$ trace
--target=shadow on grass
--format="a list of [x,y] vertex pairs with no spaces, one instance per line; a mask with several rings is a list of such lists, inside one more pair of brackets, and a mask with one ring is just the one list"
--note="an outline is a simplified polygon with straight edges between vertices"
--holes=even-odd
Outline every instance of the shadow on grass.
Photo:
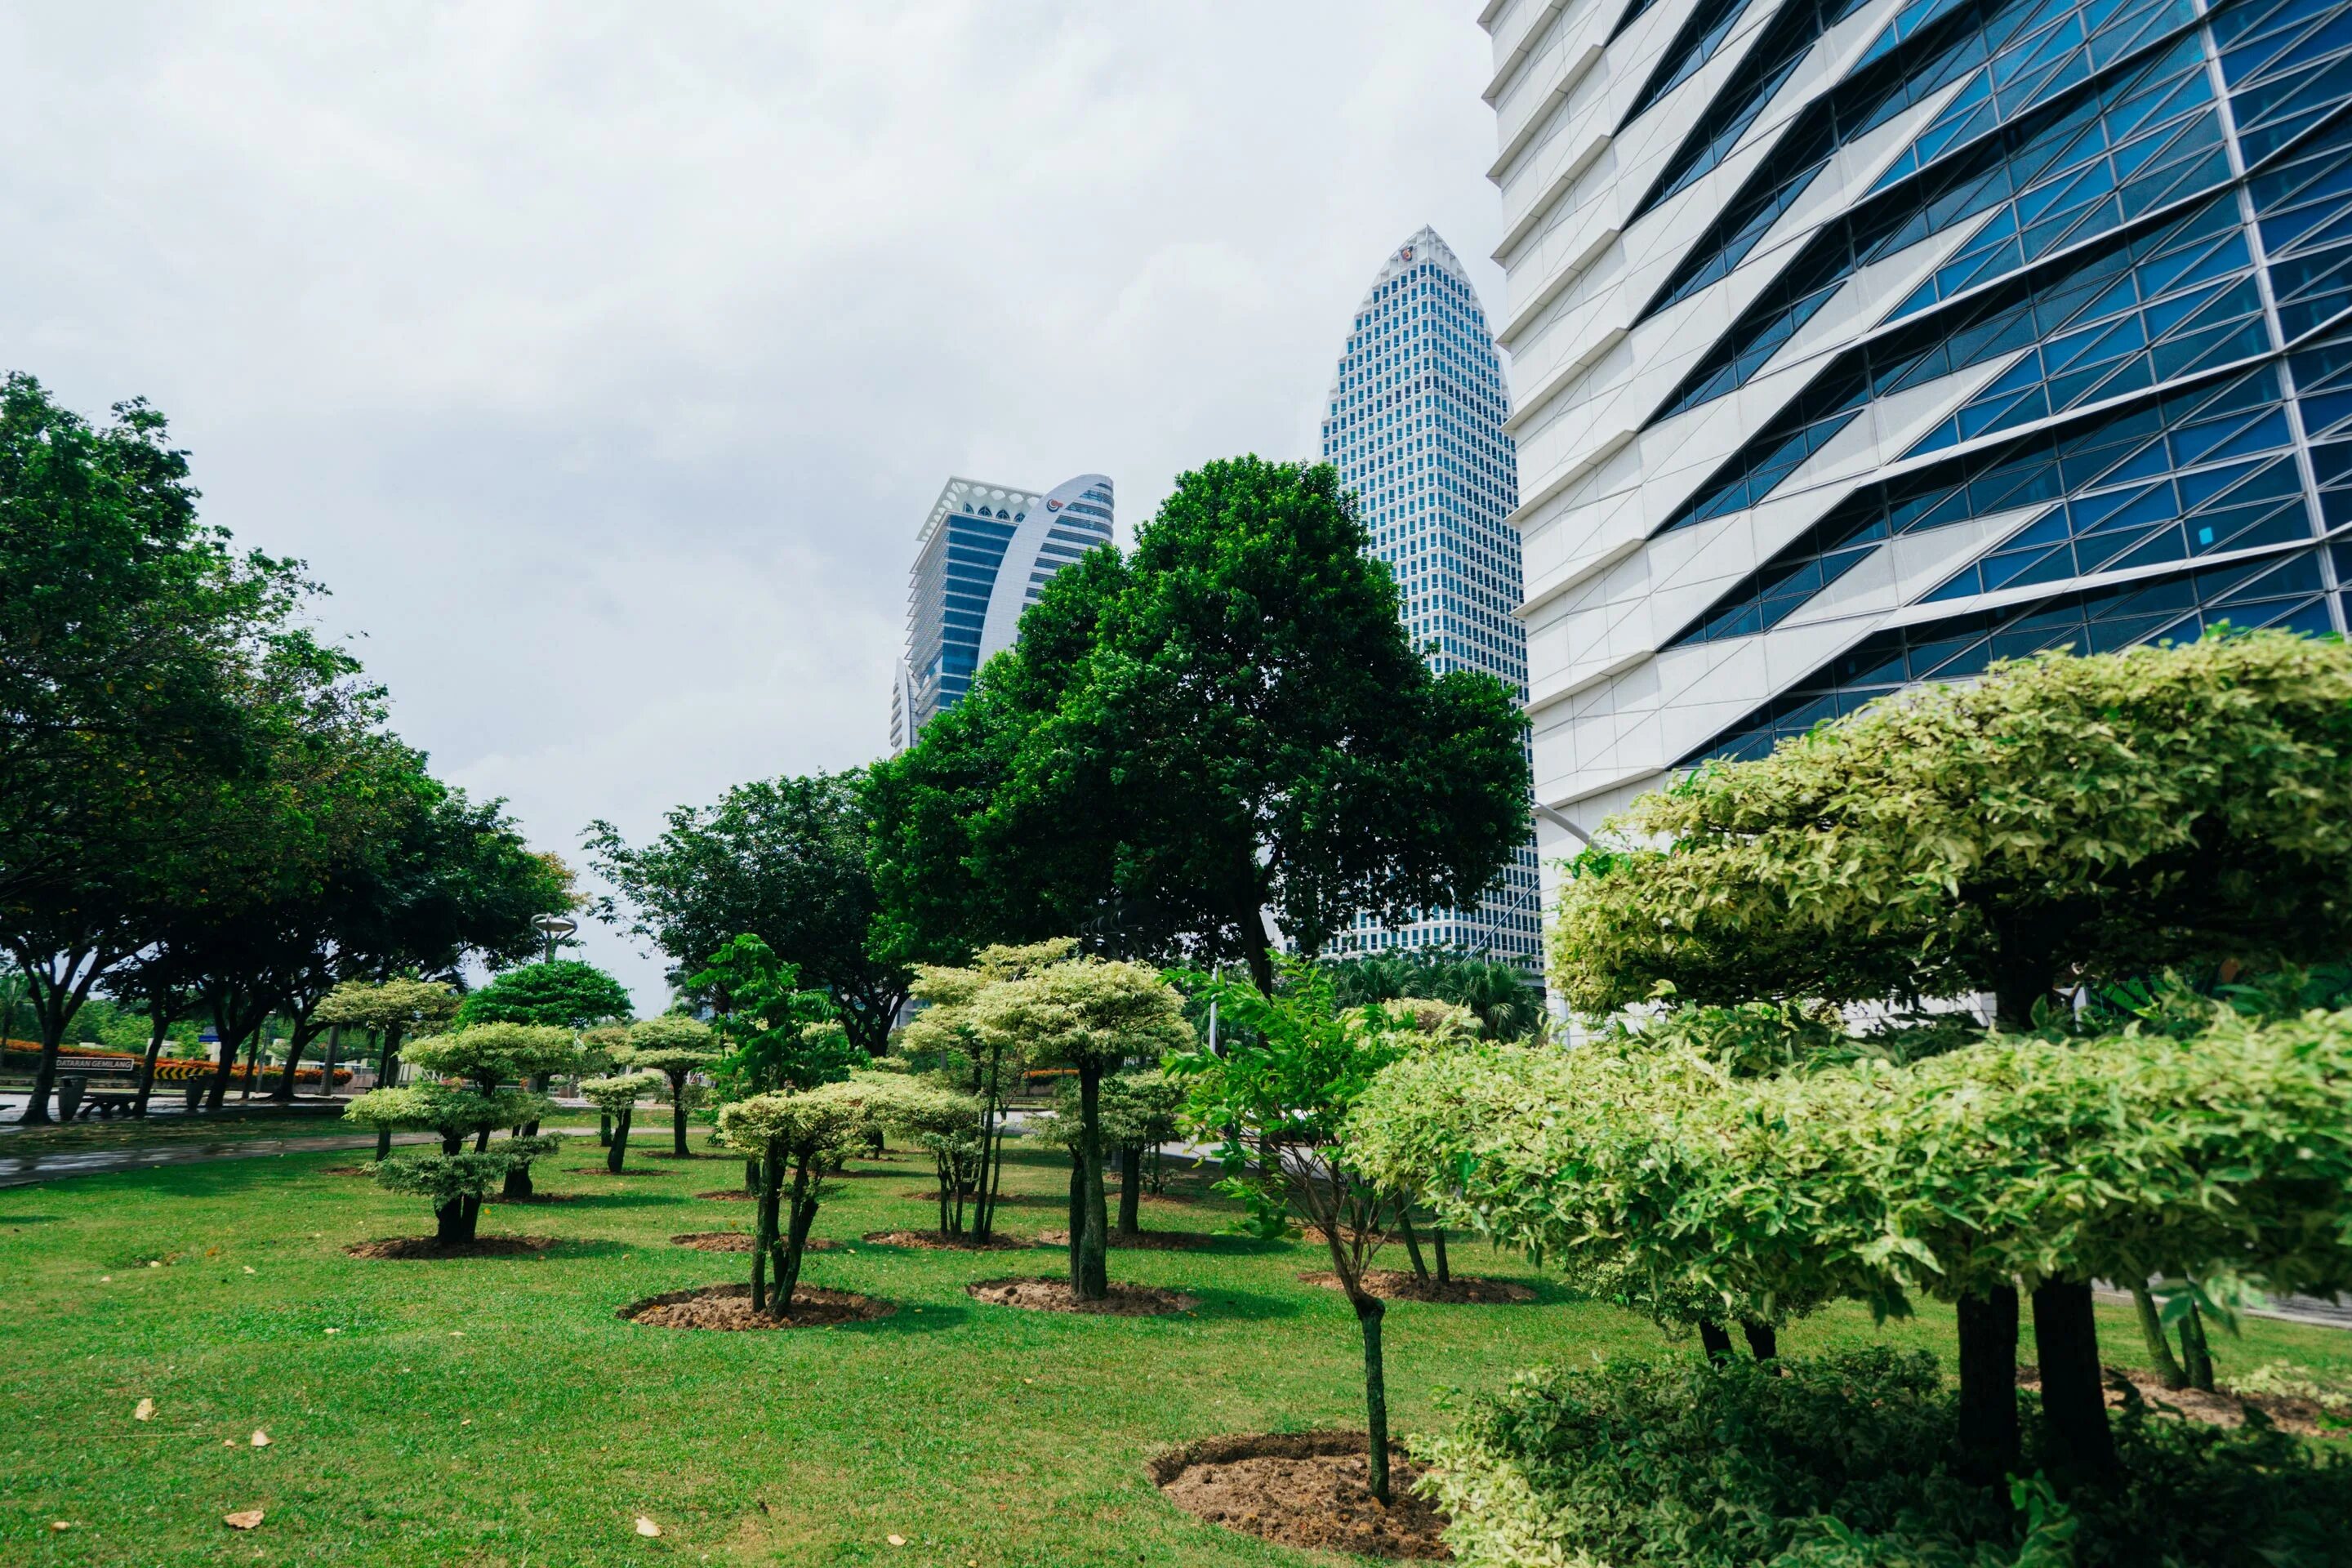
[[1189,1313],[1193,1320],[1242,1321],[1296,1317],[1301,1314],[1301,1304],[1294,1300],[1234,1289],[1222,1284],[1207,1286],[1179,1280],[1166,1282],[1165,1289],[1179,1289],[1198,1299],[1198,1305]]
[[[458,1255],[438,1258],[426,1251],[398,1258],[353,1258],[343,1245],[334,1246],[334,1252],[355,1262],[389,1267],[410,1262],[443,1266],[529,1264],[542,1260],[570,1260],[622,1257],[649,1250],[645,1247],[614,1240],[555,1237],[548,1239],[547,1245],[506,1256]],[[430,1243],[429,1236],[369,1238],[373,1241],[400,1240]],[[481,1235],[484,1241],[505,1239],[503,1235],[486,1228]]]
[[56,1223],[58,1216],[43,1214],[28,1214],[10,1215],[0,1215],[0,1226],[16,1226],[42,1224]]

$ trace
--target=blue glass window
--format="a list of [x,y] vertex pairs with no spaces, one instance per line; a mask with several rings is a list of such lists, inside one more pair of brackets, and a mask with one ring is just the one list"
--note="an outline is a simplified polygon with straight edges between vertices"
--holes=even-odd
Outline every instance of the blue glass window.
[[2352,99],[2352,16],[2338,0],[2252,0],[2214,13],[2210,20],[2247,163],[2257,163]]
[[2352,115],[2347,115],[2249,182],[2284,334],[2291,343],[2352,308]]

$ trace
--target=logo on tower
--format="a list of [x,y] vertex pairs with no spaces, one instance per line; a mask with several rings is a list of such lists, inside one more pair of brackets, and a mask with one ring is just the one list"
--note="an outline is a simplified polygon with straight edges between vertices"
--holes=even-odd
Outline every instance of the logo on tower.
[[1409,245],[1402,247],[1399,253],[1399,261],[1411,263],[1414,256],[1414,248]]

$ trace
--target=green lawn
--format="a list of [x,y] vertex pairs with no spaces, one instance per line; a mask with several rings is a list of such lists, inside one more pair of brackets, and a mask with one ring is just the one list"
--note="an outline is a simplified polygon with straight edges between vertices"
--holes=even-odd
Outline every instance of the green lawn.
[[[1058,1268],[1060,1254],[976,1256],[867,1248],[811,1256],[807,1279],[892,1300],[901,1310],[881,1323],[822,1331],[721,1335],[644,1329],[614,1316],[635,1298],[742,1276],[741,1258],[669,1247],[671,1233],[748,1225],[751,1206],[693,1198],[740,1180],[740,1164],[713,1157],[623,1180],[562,1171],[597,1161],[593,1140],[540,1166],[541,1189],[591,1194],[574,1203],[486,1210],[483,1230],[564,1237],[558,1255],[526,1261],[356,1262],[341,1250],[350,1241],[430,1230],[425,1205],[326,1171],[351,1159],[336,1152],[162,1169],[0,1192],[0,1267],[14,1347],[0,1381],[0,1563],[552,1564],[737,1563],[1047,1565],[1300,1563],[1308,1558],[1197,1522],[1163,1503],[1139,1468],[1151,1449],[1214,1432],[1360,1423],[1358,1339],[1342,1300],[1295,1279],[1319,1258],[1306,1246],[1225,1239],[1209,1253],[1114,1252],[1113,1277],[1183,1287],[1202,1298],[1197,1315],[1171,1320],[1085,1319],[982,1306],[961,1293],[966,1280]],[[1538,1282],[1533,1307],[1394,1306],[1388,1331],[1392,1411],[1402,1432],[1442,1422],[1448,1387],[1479,1389],[1538,1359],[1659,1352],[1656,1331],[1618,1311],[1570,1300],[1522,1266],[1461,1246],[1458,1268]],[[816,1222],[825,1237],[925,1223],[927,1162],[858,1166]],[[2219,1347],[2224,1373],[2274,1355],[2352,1373],[2352,1336],[2263,1321]],[[1875,1329],[1864,1312],[1839,1310],[1786,1333],[1790,1353],[1876,1339],[1948,1349],[1947,1316]],[[1019,1233],[1057,1226],[1063,1166],[1024,1158],[1008,1178],[1044,1201],[1004,1210]],[[1146,1224],[1213,1230],[1219,1208],[1150,1206]],[[2105,1313],[2109,1360],[2137,1356],[2126,1315]],[[223,1513],[260,1507],[268,1518],[248,1535],[225,1530]],[[640,1512],[664,1527],[658,1542],[632,1533]]]

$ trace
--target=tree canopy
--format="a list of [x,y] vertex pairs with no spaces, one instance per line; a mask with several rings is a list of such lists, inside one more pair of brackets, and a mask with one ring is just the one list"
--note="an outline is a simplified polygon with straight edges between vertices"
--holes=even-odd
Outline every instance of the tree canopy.
[[521,965],[499,974],[465,997],[457,1013],[459,1026],[493,1023],[551,1026],[576,1032],[604,1022],[630,1017],[633,1005],[627,990],[609,973],[592,964],[572,959]]

